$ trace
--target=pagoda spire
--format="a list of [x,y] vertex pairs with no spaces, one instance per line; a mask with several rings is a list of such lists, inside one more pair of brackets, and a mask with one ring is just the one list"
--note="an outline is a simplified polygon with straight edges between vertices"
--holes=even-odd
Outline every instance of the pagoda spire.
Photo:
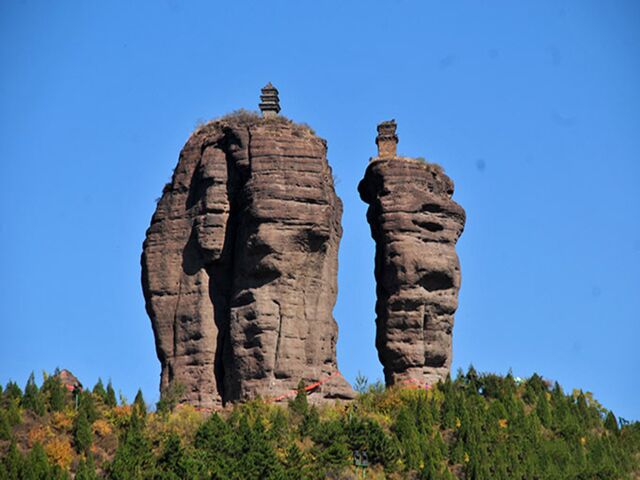
[[278,91],[273,85],[269,82],[266,86],[261,89],[261,93],[260,97],[261,103],[258,105],[261,111],[264,118],[273,117],[277,116],[280,110]]
[[378,147],[378,157],[383,158],[392,158],[397,156],[397,149],[398,137],[396,133],[396,123],[394,118],[393,120],[381,122],[377,127],[378,134],[376,139],[376,143]]

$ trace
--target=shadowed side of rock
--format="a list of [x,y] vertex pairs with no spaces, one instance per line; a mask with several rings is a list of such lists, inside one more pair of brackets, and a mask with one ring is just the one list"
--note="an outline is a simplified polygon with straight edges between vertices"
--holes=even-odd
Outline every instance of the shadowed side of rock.
[[156,343],[156,349],[161,365],[161,391],[165,390],[171,384],[180,384],[186,389],[185,398],[188,402],[205,407],[214,407],[220,404],[222,386],[218,375],[223,367],[220,357],[224,350],[221,346],[228,324],[217,285],[226,288],[226,282],[212,274],[215,270],[224,271],[229,265],[229,247],[225,248],[225,241],[229,234],[230,206],[227,155],[216,145],[226,138],[220,126],[193,134],[182,150],[171,181],[165,187],[154,214],[144,243],[142,261],[142,282],[147,311],[151,319]]
[[359,186],[360,197],[369,205],[367,217],[376,246],[375,271],[377,300],[376,305],[376,345],[388,385],[409,382],[432,384],[446,377],[450,370],[452,355],[452,331],[461,279],[460,268],[455,245],[464,228],[465,212],[452,198],[454,188],[451,180],[438,165],[427,163],[423,160],[395,156],[395,122],[390,132],[386,121],[379,129],[379,156],[372,159]]
[[[142,260],[145,299],[154,330],[157,352],[162,366],[161,389],[175,382],[185,386],[187,402],[206,407],[262,396],[278,397],[295,388],[301,378],[311,384],[337,372],[335,349],[338,331],[332,312],[336,299],[337,253],[341,232],[342,204],[335,193],[324,141],[306,128],[279,117],[265,119],[244,114],[221,119],[197,130],[185,145],[171,183],[166,186],[147,234]],[[352,397],[352,390],[341,376],[311,394],[317,398]]]

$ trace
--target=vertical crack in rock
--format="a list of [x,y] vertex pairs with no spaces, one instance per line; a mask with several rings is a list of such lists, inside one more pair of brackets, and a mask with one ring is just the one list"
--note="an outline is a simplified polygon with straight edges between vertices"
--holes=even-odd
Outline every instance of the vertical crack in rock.
[[[173,342],[173,351],[175,352],[178,347],[177,343],[178,333],[178,314],[180,302],[182,291],[182,280],[180,280],[178,287],[178,292],[176,300],[176,303],[173,316],[173,322],[172,327],[173,334],[172,338]],[[172,379],[173,375],[170,371],[169,378]]]
[[300,378],[309,383],[333,377],[309,398],[353,398],[353,390],[337,372],[336,353],[337,326],[332,314],[337,294],[337,255],[341,233],[342,204],[335,193],[324,140],[315,136],[310,129],[276,115],[263,118],[244,113],[225,117],[199,128],[185,144],[170,183],[166,185],[147,232],[142,255],[142,286],[156,341],[156,350],[162,367],[161,390],[178,383],[185,387],[184,401],[207,408],[256,397],[278,397],[296,388]]
[[450,370],[452,355],[452,331],[461,280],[459,264],[455,245],[463,230],[465,222],[465,211],[451,198],[454,191],[453,183],[440,166],[417,159],[397,156],[396,150],[397,140],[395,121],[389,121],[378,125],[378,156],[371,159],[358,189],[362,200],[368,204],[367,218],[376,247],[374,272],[376,280],[376,345],[388,385],[407,382],[432,384],[446,377]]
[[249,171],[251,168],[252,157],[251,150],[251,130],[248,126],[246,129],[248,139],[247,142],[247,148],[246,146],[247,152],[247,157],[249,164]]
[[277,324],[276,347],[274,355],[274,376],[278,379],[278,371],[280,355],[279,356],[282,340],[282,315],[280,303],[274,299],[274,303],[277,308],[276,318],[278,319]]

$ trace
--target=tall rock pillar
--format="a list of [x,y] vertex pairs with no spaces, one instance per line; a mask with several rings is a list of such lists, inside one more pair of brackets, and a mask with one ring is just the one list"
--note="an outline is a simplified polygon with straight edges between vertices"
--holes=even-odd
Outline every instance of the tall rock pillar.
[[147,232],[142,258],[142,284],[161,366],[161,389],[177,384],[186,387],[184,401],[203,407],[214,407],[223,403],[247,400],[259,395],[265,398],[284,398],[302,380],[317,387],[310,392],[310,399],[351,398],[354,392],[337,370],[336,355],[337,327],[332,312],[336,300],[338,248],[341,235],[342,203],[335,193],[331,169],[326,159],[327,143],[308,128],[278,115],[280,108],[277,90],[270,84],[263,88],[260,107],[264,116],[242,111],[204,125],[192,134],[183,149],[171,180],[165,187]]
[[461,280],[460,267],[455,245],[463,230],[465,222],[465,212],[452,198],[455,186],[440,166],[415,158],[399,157],[396,152],[397,140],[395,120],[378,125],[378,156],[371,159],[358,189],[362,200],[368,204],[367,218],[376,247],[375,262],[376,294],[376,345],[380,360],[383,365],[387,385],[408,383],[431,384],[446,377],[450,370],[452,355],[452,331]]

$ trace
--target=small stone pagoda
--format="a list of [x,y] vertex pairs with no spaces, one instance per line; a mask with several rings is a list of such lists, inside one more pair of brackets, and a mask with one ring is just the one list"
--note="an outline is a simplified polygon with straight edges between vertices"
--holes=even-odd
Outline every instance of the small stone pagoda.
[[378,158],[392,158],[397,156],[397,149],[398,137],[396,133],[396,123],[394,119],[391,120],[380,123],[377,127],[378,134],[376,138],[376,143],[378,147]]
[[261,111],[264,118],[275,117],[280,112],[279,97],[279,93],[277,89],[269,82],[266,86],[261,89],[261,93],[260,97],[261,103],[258,105]]

